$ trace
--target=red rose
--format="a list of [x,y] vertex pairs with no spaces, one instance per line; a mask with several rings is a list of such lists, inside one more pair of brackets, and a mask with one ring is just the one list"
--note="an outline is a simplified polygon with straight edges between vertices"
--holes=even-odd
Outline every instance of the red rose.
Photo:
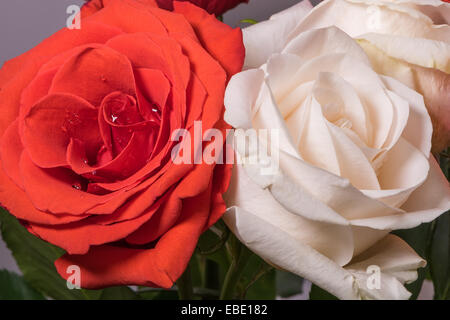
[[172,143],[169,135],[176,129],[183,128],[192,133],[194,120],[202,120],[203,130],[211,128],[225,130],[227,126],[222,119],[225,86],[230,76],[241,70],[244,54],[241,30],[230,28],[191,3],[175,3],[174,13],[160,9],[153,0],[98,0],[82,10],[81,30],[63,29],[28,52],[6,63],[0,71],[0,134],[1,138],[0,203],[21,221],[31,233],[66,250],[67,254],[55,262],[57,270],[65,279],[69,276],[66,272],[68,265],[80,265],[82,287],[91,288],[131,284],[170,288],[184,270],[193,252],[200,234],[220,218],[225,208],[221,195],[228,185],[230,168],[224,165],[192,164],[176,165],[171,158]]
[[[209,13],[217,15],[221,15],[227,11],[235,7],[241,3],[246,2],[246,3],[250,0],[179,0],[182,1],[188,1],[208,11]],[[170,11],[173,7],[174,0],[156,0],[161,8],[169,9]]]

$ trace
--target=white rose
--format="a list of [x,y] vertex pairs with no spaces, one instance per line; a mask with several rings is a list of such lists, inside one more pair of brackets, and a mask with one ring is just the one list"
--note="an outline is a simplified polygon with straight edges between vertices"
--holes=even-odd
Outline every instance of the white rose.
[[373,67],[377,72],[397,79],[423,95],[434,125],[433,151],[438,152],[450,145],[450,3],[446,3],[439,0],[328,0],[323,2],[306,15],[303,7],[287,11],[291,17],[296,13],[299,18],[290,20],[291,25],[286,30],[290,35],[277,39],[275,47],[260,52],[254,51],[254,46],[259,45],[262,36],[256,28],[249,31],[247,35],[247,43],[250,47],[250,54],[247,61],[247,65],[261,64],[273,52],[279,52],[285,44],[306,30],[331,26],[337,26],[359,42],[369,56]]
[[[411,228],[431,221],[450,208],[450,187],[434,159],[430,156],[432,125],[421,95],[396,80],[376,73],[363,49],[349,36],[335,27],[302,31],[294,35],[292,31],[311,8],[309,3],[304,2],[265,21],[243,30],[247,52],[247,70],[233,77],[225,94],[226,121],[236,128],[249,129],[277,129],[279,133],[279,172],[269,176],[261,175],[265,163],[236,165],[226,200],[229,208],[224,218],[228,226],[243,243],[269,263],[304,277],[341,299],[406,299],[411,295],[402,285],[417,279],[417,268],[425,266],[426,262],[398,237],[389,234],[391,230]],[[374,265],[381,269],[381,288],[376,290],[369,286],[367,268]],[[255,148],[236,149],[240,159],[253,159]]]

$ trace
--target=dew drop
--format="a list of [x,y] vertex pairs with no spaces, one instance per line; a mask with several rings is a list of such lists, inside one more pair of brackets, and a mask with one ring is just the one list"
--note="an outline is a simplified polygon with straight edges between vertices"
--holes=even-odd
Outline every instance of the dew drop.
[[118,118],[117,116],[111,115],[112,122],[114,123]]
[[77,184],[75,184],[71,186],[73,187],[73,188],[77,190],[81,190],[81,186]]

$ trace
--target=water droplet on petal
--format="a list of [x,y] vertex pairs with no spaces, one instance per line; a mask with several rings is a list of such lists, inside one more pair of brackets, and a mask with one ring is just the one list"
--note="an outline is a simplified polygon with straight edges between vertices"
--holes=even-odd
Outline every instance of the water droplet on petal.
[[73,188],[77,190],[81,190],[81,186],[79,184],[75,184],[71,186],[73,187]]
[[114,123],[118,118],[117,116],[111,115],[112,122]]

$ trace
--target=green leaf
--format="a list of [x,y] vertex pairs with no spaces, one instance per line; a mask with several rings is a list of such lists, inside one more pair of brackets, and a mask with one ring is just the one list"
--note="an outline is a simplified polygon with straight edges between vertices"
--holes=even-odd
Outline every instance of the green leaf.
[[287,298],[302,293],[303,280],[304,279],[294,274],[286,271],[276,270],[276,278],[277,294],[283,298]]
[[63,250],[46,242],[39,239],[30,233],[20,224],[18,220],[2,208],[0,211],[1,234],[8,247],[11,251],[28,284],[45,295],[54,299],[65,299],[69,300],[80,299],[98,299],[102,292],[98,290],[72,290],[68,289],[66,282],[57,272],[53,262],[65,253]]
[[44,296],[33,288],[28,285],[22,277],[15,273],[11,272],[7,270],[0,270],[0,300],[45,300]]
[[253,25],[258,23],[259,22],[253,19],[244,19],[239,22],[243,23],[247,23]]
[[193,285],[197,287],[204,287],[210,289],[219,289],[222,285],[230,264],[231,260],[226,248],[225,244],[229,237],[229,230],[221,220],[203,234],[202,235],[199,240],[196,253],[191,262],[191,271],[193,278]]
[[411,246],[415,251],[419,255],[423,258],[426,258],[427,254],[427,248],[430,240],[431,234],[431,223],[423,224],[413,229],[399,230],[394,231],[393,234],[394,234],[401,238]]
[[312,300],[338,300],[338,298],[317,286],[313,284],[311,288],[309,299]]
[[197,286],[199,287],[204,286],[204,276],[203,272],[205,267],[204,262],[206,258],[198,253],[194,253],[194,254],[191,259],[189,264],[191,271],[192,282],[193,286]]
[[435,226],[430,251],[430,271],[435,290],[435,299],[444,300],[450,297],[450,212],[447,213],[438,218],[435,222]]
[[139,299],[139,296],[130,288],[126,286],[121,286],[117,287],[111,287],[104,289],[101,295],[100,300],[135,300]]
[[[423,224],[413,229],[402,230],[398,230],[393,233],[401,238],[411,246],[416,252],[419,255],[426,260],[428,260],[428,248],[431,240],[432,232],[432,227],[431,223],[427,224]],[[426,278],[426,275],[428,271],[427,268],[422,268],[418,270],[418,278],[415,282],[406,285],[407,290],[412,293],[410,300],[416,300],[420,293],[423,283]]]
[[240,293],[240,298],[250,300],[272,300],[276,298],[276,274],[274,269],[258,256],[253,253],[246,266],[242,277],[238,286],[238,290]]

